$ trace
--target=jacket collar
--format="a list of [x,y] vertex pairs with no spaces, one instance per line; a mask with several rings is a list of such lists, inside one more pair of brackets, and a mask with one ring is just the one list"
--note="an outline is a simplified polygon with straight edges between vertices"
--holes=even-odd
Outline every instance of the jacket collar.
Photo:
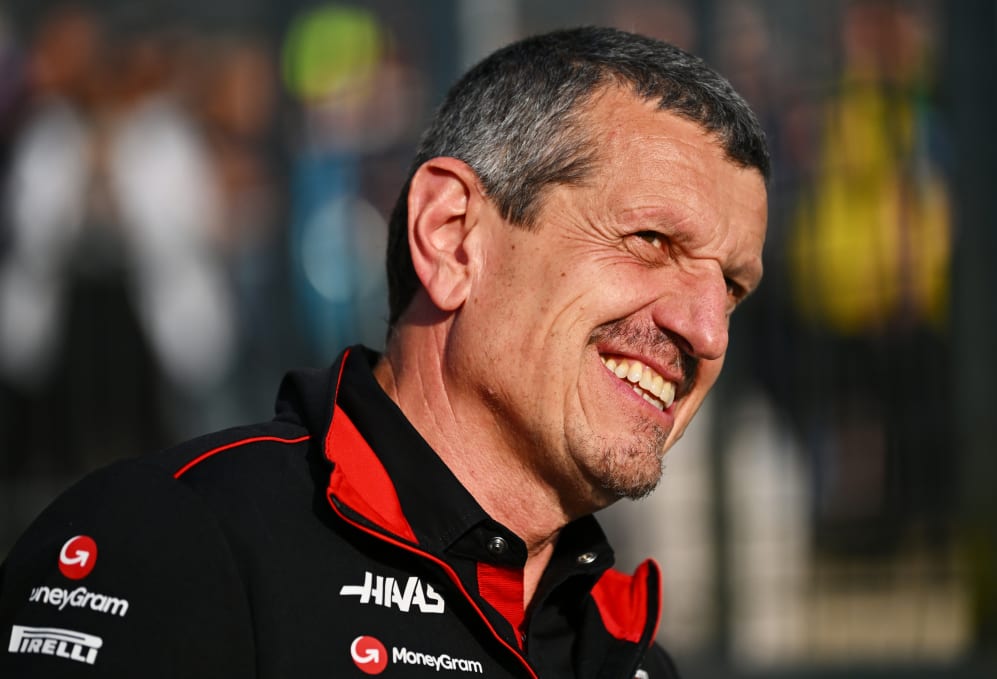
[[[520,538],[492,518],[477,503],[377,383],[371,371],[380,355],[359,345],[345,350],[322,380],[315,374],[290,377],[282,389],[282,399],[303,416],[310,431],[322,434],[324,455],[331,465],[328,493],[376,528],[436,556],[456,555],[506,566],[521,567],[526,561],[526,546]],[[641,565],[632,577],[611,569],[615,557],[594,517],[584,517],[565,527],[541,588],[552,588],[576,575],[588,576],[593,585],[591,592],[607,630],[616,638],[642,644],[652,642],[659,618],[660,574],[657,565],[650,560]],[[495,536],[502,537],[511,548],[498,556],[486,547]]]
[[433,553],[442,553],[453,547],[467,533],[484,522],[495,524],[414,428],[373,377],[372,368],[380,356],[359,346],[345,351],[339,362],[333,410],[325,437],[325,455],[334,464],[333,481],[339,471],[347,477],[345,481],[360,493],[385,522],[369,517],[384,528],[408,539]]

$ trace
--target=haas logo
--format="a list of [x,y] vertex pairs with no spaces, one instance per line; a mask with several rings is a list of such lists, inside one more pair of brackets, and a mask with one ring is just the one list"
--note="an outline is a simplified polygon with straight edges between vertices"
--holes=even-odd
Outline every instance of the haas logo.
[[351,655],[354,662],[360,670],[370,675],[379,674],[385,669],[388,663],[387,651],[384,645],[374,637],[365,636],[355,638],[351,645]]
[[78,580],[86,577],[93,570],[97,556],[97,546],[93,539],[84,535],[79,535],[69,539],[62,547],[59,557],[59,569],[64,576],[73,580]]

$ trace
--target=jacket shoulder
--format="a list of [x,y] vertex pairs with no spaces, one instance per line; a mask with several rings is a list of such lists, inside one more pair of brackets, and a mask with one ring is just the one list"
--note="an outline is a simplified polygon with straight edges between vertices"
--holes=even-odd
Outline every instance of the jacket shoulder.
[[195,483],[205,469],[221,467],[228,469],[229,473],[244,470],[244,476],[252,476],[259,466],[283,462],[279,454],[289,452],[289,447],[307,443],[311,438],[308,431],[299,425],[285,422],[274,421],[265,423],[231,428],[197,437],[140,460],[160,468],[176,479],[183,477],[187,483]]
[[92,474],[63,494],[38,517],[12,549],[0,572],[0,634],[9,635],[9,652],[0,659],[0,676],[72,676],[99,668],[102,676],[131,676],[137,666],[150,676],[179,676],[207,671],[210,676],[228,677],[251,674],[253,653],[248,603],[225,536],[197,496],[157,463],[140,459],[115,464]]
[[252,674],[253,644],[252,618],[244,573],[233,543],[232,520],[239,520],[243,503],[275,479],[296,479],[296,484],[310,484],[306,460],[308,434],[299,424],[273,422],[211,433],[157,453],[112,464],[85,477],[50,504],[17,541],[0,570],[0,635],[9,634],[9,646],[19,649],[0,658],[1,676],[71,676],[99,663],[103,676],[131,676],[135,667],[152,668],[150,676],[244,676]]

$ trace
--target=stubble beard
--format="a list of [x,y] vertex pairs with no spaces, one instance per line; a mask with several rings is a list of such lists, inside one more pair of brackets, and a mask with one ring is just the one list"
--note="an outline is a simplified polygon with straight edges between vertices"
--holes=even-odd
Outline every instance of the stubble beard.
[[644,498],[656,489],[663,472],[663,461],[669,432],[659,425],[646,423],[632,431],[641,439],[639,443],[612,441],[604,438],[594,439],[591,435],[584,439],[589,450],[582,454],[581,459],[591,460],[588,472],[594,486],[598,487],[609,502],[625,498],[636,500]]

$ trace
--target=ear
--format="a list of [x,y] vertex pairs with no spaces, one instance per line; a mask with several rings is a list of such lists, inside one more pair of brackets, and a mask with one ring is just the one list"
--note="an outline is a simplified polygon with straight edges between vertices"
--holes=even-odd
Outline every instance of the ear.
[[465,162],[449,157],[438,157],[429,160],[419,167],[412,178],[408,196],[408,237],[414,269],[429,297],[439,309],[449,312],[458,309],[467,298],[471,277],[472,257],[467,245],[467,238],[475,224],[483,196],[475,173]]

